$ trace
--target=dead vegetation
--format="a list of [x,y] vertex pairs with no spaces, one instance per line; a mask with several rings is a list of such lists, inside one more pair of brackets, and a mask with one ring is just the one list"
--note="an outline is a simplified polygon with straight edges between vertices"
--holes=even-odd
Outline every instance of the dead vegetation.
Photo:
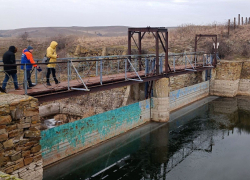
[[[17,59],[20,59],[22,50],[29,45],[33,46],[35,50],[33,55],[37,59],[41,59],[44,55],[51,41],[54,40],[59,43],[57,51],[60,57],[85,56],[101,56],[104,48],[109,49],[106,55],[115,55],[124,54],[127,49],[127,36],[109,37],[105,37],[69,36],[59,35],[52,38],[33,38],[29,36],[24,38],[21,37],[17,38],[12,38],[8,37],[0,39],[0,57],[7,50],[10,45],[14,45],[18,48]],[[229,35],[228,36],[227,26],[213,24],[211,25],[203,26],[189,25],[185,25],[169,30],[169,44],[170,52],[180,53],[181,52],[194,52],[194,39],[196,34],[214,34],[218,35],[218,42],[220,43],[219,50],[219,56],[225,59],[250,58],[250,25],[239,26],[235,31],[232,27]],[[155,46],[154,41],[154,35],[146,34],[143,40],[143,53],[154,53]],[[207,53],[210,53],[213,47],[213,43],[211,38],[204,38],[199,41],[198,46],[198,51],[203,51]],[[133,54],[137,53],[135,44],[133,44]],[[81,49],[79,54],[75,54],[77,47]],[[163,52],[162,48],[159,52]]]

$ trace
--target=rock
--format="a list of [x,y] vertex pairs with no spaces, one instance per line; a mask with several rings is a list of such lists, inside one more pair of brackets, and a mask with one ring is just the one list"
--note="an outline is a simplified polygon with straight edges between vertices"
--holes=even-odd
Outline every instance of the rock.
[[11,161],[16,161],[22,158],[21,152],[20,152],[18,153],[17,153],[11,156]]
[[6,134],[7,133],[5,129],[0,129],[0,136],[2,134]]
[[25,166],[24,165],[23,157],[20,162],[17,163],[14,167],[14,171],[19,169]]
[[27,130],[29,131],[25,131],[24,136],[24,137],[29,138],[40,137],[40,131],[33,131]]
[[1,167],[7,164],[8,161],[10,161],[10,158],[8,157],[0,156],[0,165]]
[[40,145],[33,147],[31,150],[32,153],[36,153],[40,151],[41,149],[41,145]]
[[30,123],[25,123],[23,124],[17,124],[17,128],[20,129],[29,128],[30,127]]
[[33,116],[31,120],[32,124],[40,123],[40,116],[38,115],[34,116]]
[[6,129],[6,125],[0,125],[0,129]]
[[30,151],[29,150],[27,151],[23,151],[22,153],[22,157],[26,157],[30,155]]
[[9,174],[13,172],[14,171],[14,167],[8,167],[10,168],[6,168],[4,172],[7,174]]
[[[10,112],[9,104],[8,106],[7,104],[1,105],[0,103],[0,116],[9,114]],[[2,103],[4,103],[3,101]]]
[[4,141],[8,139],[8,133],[4,133],[6,134],[1,134],[0,137],[0,142]]
[[26,166],[33,162],[33,158],[31,157],[27,158],[25,158],[24,161],[25,166]]
[[30,101],[30,106],[33,108],[37,108],[38,106],[38,101],[36,100],[32,100],[34,101]]
[[41,154],[33,157],[34,158],[34,162],[36,162],[42,159],[42,155]]
[[19,129],[11,131],[9,133],[9,138],[11,138],[19,136],[23,134],[23,129]]
[[58,121],[67,122],[67,115],[65,114],[59,114],[55,116],[54,117],[55,121]]
[[6,115],[8,116],[0,116],[0,125],[7,125],[11,123],[12,119],[10,115]]
[[35,116],[39,114],[39,110],[37,109],[25,109],[24,112],[24,116],[27,117]]
[[10,125],[6,127],[7,132],[12,131],[16,129],[17,129],[17,125],[16,124],[14,125]]
[[4,142],[3,145],[5,149],[10,148],[14,146],[13,141],[13,139],[11,139],[9,140]]

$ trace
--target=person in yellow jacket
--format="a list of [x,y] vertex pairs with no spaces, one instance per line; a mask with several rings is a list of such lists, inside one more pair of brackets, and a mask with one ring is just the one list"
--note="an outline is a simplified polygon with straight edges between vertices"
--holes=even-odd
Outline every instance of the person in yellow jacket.
[[[52,41],[50,45],[47,49],[47,52],[46,56],[51,59],[49,61],[50,63],[55,62],[56,62],[58,57],[57,53],[56,52],[56,48],[58,44],[57,42],[53,41]],[[55,82],[55,84],[61,83],[57,80],[56,75],[56,69],[55,71],[56,64],[48,64],[47,67],[47,76],[46,74],[47,84],[49,86],[51,86],[50,81],[50,74],[52,73],[53,78]]]

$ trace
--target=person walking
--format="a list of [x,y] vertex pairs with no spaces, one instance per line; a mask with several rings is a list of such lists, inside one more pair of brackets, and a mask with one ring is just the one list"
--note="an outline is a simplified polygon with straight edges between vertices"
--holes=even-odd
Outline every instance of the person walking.
[[3,57],[3,61],[4,65],[14,65],[12,66],[4,66],[5,76],[2,86],[2,91],[6,92],[6,86],[10,76],[12,76],[14,85],[15,86],[15,90],[22,90],[18,85],[17,74],[17,70],[15,54],[17,52],[17,48],[14,46],[10,46],[8,51],[4,53]]
[[[50,45],[47,49],[47,53],[46,55],[49,59],[50,57],[49,63],[52,63],[57,61],[58,56],[56,52],[56,48],[58,44],[56,41],[52,41]],[[49,64],[47,65],[47,69],[46,80],[47,86],[51,86],[50,81],[50,74],[52,73],[53,78],[55,82],[55,84],[61,83],[57,80],[56,75],[56,68],[55,70],[56,64]]]
[[[28,45],[27,49],[24,49],[22,54],[21,63],[21,64],[25,64],[25,66],[23,65],[21,65],[21,69],[24,70],[26,70],[28,85],[27,89],[31,89],[31,87],[36,86],[32,84],[31,78],[31,74],[32,66],[38,69],[40,69],[36,64],[33,58],[32,51],[33,53],[33,47],[29,46]],[[26,69],[25,67],[26,65]]]

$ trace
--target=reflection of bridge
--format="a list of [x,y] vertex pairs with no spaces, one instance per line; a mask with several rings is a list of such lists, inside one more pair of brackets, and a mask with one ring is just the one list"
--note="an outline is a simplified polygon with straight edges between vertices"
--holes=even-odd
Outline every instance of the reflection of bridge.
[[[38,98],[40,102],[53,100],[70,97],[96,91],[101,91],[118,87],[130,85],[137,83],[148,82],[162,78],[193,72],[202,71],[213,68],[217,63],[217,56],[197,52],[193,53],[184,53],[174,54],[168,53],[168,29],[164,28],[128,28],[128,56],[111,56],[95,57],[73,58],[58,59],[57,68],[58,76],[60,80],[61,84],[50,87],[46,87],[46,80],[45,76],[46,72],[46,65],[37,60],[37,64],[41,66],[44,72],[38,73],[36,69],[32,78],[37,86],[32,89],[27,90],[27,74],[19,70],[18,74],[19,78],[19,82],[24,82],[24,90],[19,92],[11,90],[11,87],[8,88],[10,93],[19,94],[26,94]],[[142,55],[142,39],[146,33],[153,34],[156,43],[155,46],[156,50],[154,55]],[[139,55],[131,55],[132,41],[133,40]],[[150,82],[145,94],[150,94],[152,87]],[[159,52],[160,49],[159,44],[161,45],[164,52],[161,56]],[[138,42],[134,38],[134,34],[138,34]],[[214,54],[218,51],[216,46]],[[197,50],[197,38],[195,46]],[[0,65],[1,69],[4,65]]]
[[[152,142],[150,141],[145,150],[140,150],[125,157],[110,165],[104,169],[93,175],[88,179],[91,180],[104,179],[108,180],[119,179],[127,179],[131,178],[138,179],[166,179],[166,175],[194,152],[197,151],[203,151],[208,153],[212,152],[213,140],[214,133],[204,125],[204,122],[194,120],[193,122],[189,122],[185,127],[176,129],[167,137],[168,127],[167,125],[158,129],[155,131],[151,132],[149,139],[152,139]],[[200,129],[199,130],[191,131],[197,123]],[[189,139],[189,142],[183,143],[186,138]],[[185,131],[189,131],[190,133],[186,135]],[[180,139],[176,145],[176,139]],[[154,143],[153,148],[150,146]],[[165,137],[161,136],[165,134]],[[156,139],[157,137],[162,139]],[[147,154],[150,153],[150,156]]]

